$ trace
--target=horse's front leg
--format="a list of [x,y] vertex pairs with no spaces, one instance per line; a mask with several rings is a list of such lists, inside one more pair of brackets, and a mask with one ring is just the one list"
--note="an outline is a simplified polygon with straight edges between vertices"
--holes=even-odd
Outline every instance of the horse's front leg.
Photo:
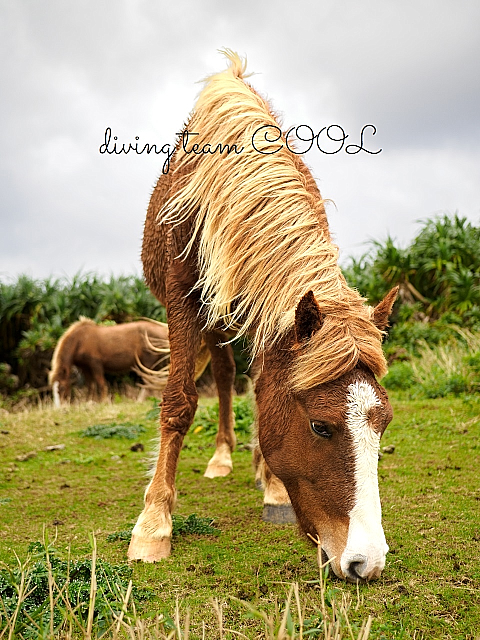
[[182,306],[171,305],[168,310],[170,334],[170,373],[163,397],[160,424],[161,433],[159,454],[154,474],[145,494],[145,506],[133,530],[128,553],[129,560],[142,560],[148,562],[155,562],[170,555],[171,547],[172,521],[171,514],[176,500],[175,480],[178,458],[184,438],[194,418],[198,397],[195,385],[195,362],[200,343],[200,334],[195,310],[187,299],[182,299]]
[[210,351],[212,368],[219,396],[219,426],[216,441],[216,452],[209,462],[204,477],[213,478],[228,475],[233,469],[231,455],[236,443],[236,437],[234,431],[234,416],[232,404],[233,385],[236,371],[231,344],[219,345],[225,339],[225,335],[220,332],[210,332],[205,335],[205,341]]

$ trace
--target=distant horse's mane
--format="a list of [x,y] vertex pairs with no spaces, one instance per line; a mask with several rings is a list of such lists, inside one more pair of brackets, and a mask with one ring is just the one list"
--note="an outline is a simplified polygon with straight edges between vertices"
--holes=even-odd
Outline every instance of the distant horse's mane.
[[79,320],[73,323],[64,333],[60,338],[55,348],[52,358],[51,365],[51,369],[49,373],[49,381],[50,385],[58,374],[58,371],[60,364],[59,360],[62,349],[66,339],[70,337],[72,333],[76,331],[80,325],[97,325],[92,319],[87,318],[83,316],[80,316]]
[[253,356],[271,347],[293,328],[296,307],[304,294],[312,290],[323,317],[323,325],[307,343],[300,347],[293,374],[293,384],[297,389],[308,388],[336,378],[352,369],[360,359],[378,376],[387,372],[381,345],[382,334],[372,323],[372,310],[358,292],[348,286],[338,265],[338,248],[330,242],[322,198],[309,180],[307,169],[299,169],[299,159],[285,146],[272,155],[272,144],[258,134],[252,147],[252,137],[259,128],[266,125],[280,127],[267,102],[244,81],[246,65],[235,53],[225,50],[231,64],[227,70],[207,79],[186,129],[199,134],[191,138],[188,147],[197,142],[199,150],[209,142],[213,151],[217,145],[235,145],[242,153],[185,153],[180,142],[177,146],[171,196],[158,215],[159,222],[179,224],[191,217],[194,225],[193,234],[184,253],[188,253],[198,240],[199,279],[196,286],[200,290],[207,329],[221,325],[236,329],[238,334],[251,334]]

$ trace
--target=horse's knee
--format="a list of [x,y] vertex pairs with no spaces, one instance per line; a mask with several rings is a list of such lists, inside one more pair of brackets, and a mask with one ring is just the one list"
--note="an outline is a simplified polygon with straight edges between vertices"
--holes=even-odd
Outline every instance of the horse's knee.
[[194,385],[189,391],[184,389],[181,393],[169,391],[167,386],[162,399],[161,424],[169,429],[176,431],[185,435],[193,421],[197,407],[198,401],[198,395]]

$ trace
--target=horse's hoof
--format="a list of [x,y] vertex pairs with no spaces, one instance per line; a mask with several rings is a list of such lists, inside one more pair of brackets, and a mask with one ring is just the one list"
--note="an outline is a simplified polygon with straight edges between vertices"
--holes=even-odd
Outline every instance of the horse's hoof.
[[227,476],[233,470],[230,466],[218,464],[209,464],[205,472],[204,477],[210,478],[223,477]]
[[147,538],[136,535],[132,535],[128,551],[128,560],[131,561],[142,560],[140,561],[151,563],[159,561],[170,556],[171,550],[171,538],[161,538],[157,539],[153,538]]
[[278,505],[264,504],[262,519],[263,521],[278,524],[285,524],[296,523],[296,516],[292,506],[289,504],[280,504]]

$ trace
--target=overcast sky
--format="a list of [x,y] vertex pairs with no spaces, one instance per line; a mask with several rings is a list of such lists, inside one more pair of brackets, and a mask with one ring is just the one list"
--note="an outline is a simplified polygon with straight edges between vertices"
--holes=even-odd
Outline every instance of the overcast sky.
[[99,0],[0,0],[0,181],[0,278],[5,281],[24,273],[36,278],[94,272],[103,275],[141,273],[140,250],[146,206],[165,159],[151,154],[119,156],[98,153],[108,126],[119,142],[171,144],[193,106],[202,77],[225,68],[225,60],[216,50],[226,46],[247,57],[249,70],[257,73],[250,80],[283,117],[284,128],[305,123],[315,132],[333,123],[343,127],[351,144],[359,143],[362,126],[373,123],[378,133],[366,130],[365,147],[379,154],[325,154],[313,149],[304,156],[324,196],[336,202],[328,210],[331,230],[341,251],[341,260],[365,252],[368,239],[396,238],[404,247],[419,229],[418,221],[442,212],[457,212],[480,225],[480,2],[476,0],[355,1],[329,0],[265,1]]

